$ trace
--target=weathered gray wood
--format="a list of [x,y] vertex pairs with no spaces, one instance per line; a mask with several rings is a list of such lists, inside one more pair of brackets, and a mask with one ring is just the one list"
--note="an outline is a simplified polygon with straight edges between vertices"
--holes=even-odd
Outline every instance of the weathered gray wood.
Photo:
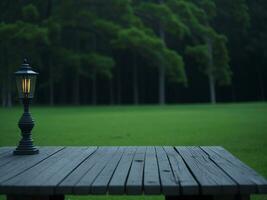
[[[4,165],[0,167],[0,193],[2,193],[5,191],[3,185],[7,186],[4,182],[21,174],[31,168],[37,165],[51,156],[60,151],[64,148],[62,147],[44,147],[40,148],[40,153],[37,155],[17,156],[15,156],[11,153],[7,154],[10,159],[10,161]],[[6,159],[8,158],[3,158]]]
[[221,147],[201,147],[210,157],[213,161],[231,177],[239,184],[239,189],[241,193],[258,193],[256,192],[262,193],[260,192],[266,193],[267,191],[267,183],[266,179],[265,179],[252,169],[243,163],[223,148]]
[[79,148],[75,147],[68,147],[53,155],[47,159],[35,166],[23,173],[5,182],[5,186],[14,188],[13,194],[39,194],[50,195],[54,194],[54,189],[60,181],[79,165],[83,161],[91,155],[96,149],[96,147],[90,147],[92,148],[84,147]]
[[99,160],[104,157],[104,156],[108,151],[109,147],[98,147],[98,149],[87,159],[82,163],[73,171],[59,183],[57,187],[55,192],[58,194],[73,194],[73,189],[75,186],[85,175],[97,162]]
[[136,153],[135,153],[133,161],[129,174],[126,184],[126,193],[132,195],[139,195],[143,193],[143,181],[144,165],[145,157],[146,147],[138,147]]
[[91,193],[94,194],[106,194],[107,192],[108,184],[119,162],[125,150],[125,147],[119,147],[118,151],[116,153],[112,159],[112,160],[109,161],[105,167],[101,172],[96,178],[92,184],[91,187]]
[[0,159],[5,153],[9,152],[13,152],[11,151],[14,150],[14,147],[0,147]]
[[134,156],[134,155],[136,151],[136,147],[128,147],[125,151],[115,171],[109,184],[109,186],[108,190],[109,194],[124,194],[125,192],[125,186],[127,178]]
[[211,160],[208,156],[201,148],[197,147],[176,147],[176,149],[182,157],[199,183],[201,187],[201,192],[208,195],[213,194],[238,194],[238,185]]
[[75,195],[76,194],[90,194],[91,192],[91,185],[100,173],[105,167],[110,160],[112,160],[118,150],[118,147],[110,147],[107,149],[108,151],[101,155],[97,158],[97,162],[95,164],[79,181],[75,186],[73,189]]
[[163,148],[164,147],[156,147],[157,160],[159,168],[159,174],[160,178],[161,188],[163,194],[173,195],[177,195],[180,194],[180,187],[179,180],[175,177],[172,169],[167,155]]
[[199,194],[199,185],[195,179],[192,175],[182,158],[175,150],[173,147],[164,147],[164,149],[166,152],[170,162],[176,182],[179,182],[180,186],[180,193],[184,195],[192,195]]
[[10,162],[14,159],[16,159],[13,155],[13,153],[12,148],[1,148],[0,159],[0,167]]
[[144,175],[144,194],[160,194],[161,192],[160,182],[159,175],[159,171],[156,153],[155,151],[155,147],[147,147],[145,158]]
[[[258,192],[261,193],[267,193],[266,186],[267,181],[253,170],[247,166],[221,147],[119,147],[43,147],[40,148],[40,154],[23,156],[14,156],[12,153],[14,148],[0,148],[0,194],[8,194],[9,198],[16,198],[21,195],[28,197],[35,195],[35,198],[55,198],[55,194],[59,195],[58,199],[66,194],[127,194],[132,195],[143,194],[163,194],[167,196],[173,195],[182,199],[191,197],[195,199],[211,197],[215,200],[248,200],[250,194]],[[235,195],[240,193],[245,196]]]

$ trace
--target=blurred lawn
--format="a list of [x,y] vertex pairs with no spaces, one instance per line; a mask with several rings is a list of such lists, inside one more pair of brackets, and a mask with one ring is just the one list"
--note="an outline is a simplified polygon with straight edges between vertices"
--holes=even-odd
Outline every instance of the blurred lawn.
[[[74,146],[83,145],[221,145],[266,177],[267,177],[267,103],[250,103],[248,104],[230,104],[208,105],[192,105],[162,106],[98,107],[34,107],[31,109],[33,116],[36,121],[36,126],[33,131],[33,136],[37,145],[70,145]],[[19,130],[17,127],[17,122],[22,112],[21,106],[9,109],[0,109],[0,146],[17,145],[19,138]],[[107,197],[110,199],[132,200],[137,199],[146,199],[161,200],[163,197]],[[73,197],[71,196],[66,199],[96,199],[100,200],[107,199],[106,197]],[[255,200],[266,200],[267,196],[259,196],[252,198]]]

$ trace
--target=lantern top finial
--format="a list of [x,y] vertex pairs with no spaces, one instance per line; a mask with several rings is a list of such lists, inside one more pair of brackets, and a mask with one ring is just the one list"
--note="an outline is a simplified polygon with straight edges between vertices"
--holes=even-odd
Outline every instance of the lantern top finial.
[[24,58],[23,63],[24,64],[28,64],[28,62],[27,58]]
[[28,63],[28,59],[26,58],[24,58],[23,63],[20,67],[18,71],[14,73],[16,74],[14,75],[37,75],[38,73],[34,71],[33,70]]

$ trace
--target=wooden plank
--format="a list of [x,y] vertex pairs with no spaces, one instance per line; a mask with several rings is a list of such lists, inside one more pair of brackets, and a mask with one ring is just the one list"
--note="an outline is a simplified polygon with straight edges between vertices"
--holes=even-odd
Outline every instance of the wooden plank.
[[125,150],[125,147],[119,147],[118,151],[116,153],[112,159],[112,160],[109,161],[105,167],[101,172],[96,178],[91,186],[91,190],[92,194],[106,194],[107,192],[108,184],[119,162],[120,161]]
[[201,147],[219,167],[223,170],[238,183],[240,192],[243,193],[266,193],[267,191],[267,180],[261,176],[255,171],[249,167],[223,148],[221,147]]
[[129,174],[130,167],[131,167],[135,152],[136,152],[136,147],[127,147],[127,148],[124,153],[121,160],[120,161],[109,184],[108,190],[109,194],[124,194],[125,192],[125,186],[128,174]]
[[144,194],[160,194],[161,192],[161,188],[159,176],[159,171],[157,159],[155,149],[155,147],[147,147],[145,158],[144,175]]
[[95,161],[96,162],[94,166],[83,176],[75,186],[73,189],[74,194],[90,194],[91,192],[91,186],[94,181],[101,172],[105,167],[110,160],[112,160],[118,150],[118,147],[109,147],[106,152],[98,157],[97,158]]
[[173,147],[164,147],[164,149],[168,157],[174,176],[174,178],[175,182],[179,182],[181,191],[180,192],[181,194],[186,195],[194,195],[199,194],[199,185],[195,179],[192,175],[182,158],[175,150]]
[[2,186],[6,184],[4,182],[19,175],[24,172],[38,164],[47,159],[51,156],[60,151],[64,148],[62,147],[43,147],[41,148],[40,149],[40,153],[36,155],[14,156],[10,152],[9,157],[12,158],[11,161],[4,165],[0,167],[0,193],[3,193],[6,189]]
[[0,147],[0,159],[2,156],[3,155],[8,152],[12,152],[13,154],[13,150],[16,148],[14,147]]
[[16,147],[1,147],[0,150],[0,167],[6,164],[15,159],[17,158],[14,156],[13,155],[13,151],[14,151]]
[[176,149],[182,157],[193,174],[194,177],[196,178],[200,185],[202,194],[236,194],[238,191],[238,185],[225,173],[215,164],[201,148],[197,147],[176,147]]
[[6,149],[3,149],[0,155],[0,167],[10,162],[16,158],[17,157],[13,156],[13,149],[9,148],[11,149],[4,148]]
[[85,175],[97,162],[100,158],[104,157],[105,154],[107,154],[109,147],[99,147],[91,156],[82,163],[73,171],[66,177],[60,182],[56,188],[56,193],[59,194],[71,194],[73,193],[73,189],[75,186]]
[[92,154],[96,149],[96,147],[78,147],[80,148],[74,147],[68,147],[66,148],[35,166],[23,173],[5,182],[5,186],[12,187],[12,194],[41,194],[50,195],[54,194],[54,187],[66,176],[82,162]]
[[146,147],[138,147],[136,153],[135,153],[133,161],[129,174],[126,184],[126,193],[131,195],[135,195],[142,194],[143,190],[143,181],[144,165],[145,157]]
[[157,161],[158,161],[160,180],[161,184],[162,192],[164,195],[178,195],[180,192],[180,188],[179,181],[174,174],[172,169],[167,155],[163,148],[164,147],[156,147]]

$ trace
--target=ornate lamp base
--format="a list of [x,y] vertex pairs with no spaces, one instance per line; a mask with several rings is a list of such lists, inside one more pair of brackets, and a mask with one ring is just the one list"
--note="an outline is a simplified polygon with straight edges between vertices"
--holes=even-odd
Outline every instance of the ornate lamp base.
[[18,125],[21,130],[22,139],[20,140],[19,144],[12,154],[17,155],[31,155],[38,154],[39,152],[39,150],[34,146],[33,141],[31,135],[31,130],[33,129],[34,125],[34,120],[33,120],[29,111],[29,99],[23,99],[24,108],[24,112],[20,120],[19,121]]
[[12,154],[17,155],[34,155],[39,153],[39,150],[37,148],[29,149],[20,149],[18,148],[12,152],[14,153]]

